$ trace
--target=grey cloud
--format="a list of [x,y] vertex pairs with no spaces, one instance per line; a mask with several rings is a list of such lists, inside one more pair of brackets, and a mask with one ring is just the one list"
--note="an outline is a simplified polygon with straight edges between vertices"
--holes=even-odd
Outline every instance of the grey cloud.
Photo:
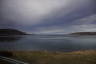
[[[49,0],[5,0],[1,3],[3,3],[2,6],[2,15],[3,13],[4,17],[8,17],[6,18],[13,20],[11,21],[16,21],[20,23],[20,21],[23,25],[24,23],[27,24],[31,24],[29,23],[33,24],[41,22],[40,20],[46,16],[51,14],[50,13],[54,11],[59,9],[60,8],[64,6],[67,2],[66,1],[68,0],[60,0],[62,1],[57,0],[53,1]],[[65,1],[66,3],[64,3]]]
[[[79,28],[83,25],[78,26],[78,28],[77,27],[76,29],[77,25],[72,25],[74,24],[78,24],[76,23],[83,24],[84,21],[85,23],[84,22],[85,26],[87,21],[87,24],[89,21],[89,23],[93,21],[94,20],[96,20],[92,18],[94,17],[95,19],[95,16],[84,17],[95,13],[91,7],[94,7],[89,5],[92,5],[92,0],[0,0],[1,1],[0,8],[0,28],[7,28],[9,27],[22,29],[30,32],[33,31],[31,32],[46,33],[68,33],[76,31],[80,31],[77,29],[79,29],[83,31],[85,29],[87,29],[87,27],[85,28]],[[73,24],[66,26],[65,25],[69,23],[73,22]],[[82,11],[85,10],[84,11],[85,16],[84,16]],[[88,8],[89,7],[91,8]],[[88,10],[89,9],[91,10]],[[82,15],[81,13],[82,12]],[[85,18],[82,18],[83,17]],[[54,24],[56,25],[53,25]]]
[[[73,8],[73,11],[75,7],[76,8],[80,5],[81,7],[81,2],[83,6],[85,3],[86,2],[86,4],[88,4],[87,2],[89,2],[89,0],[79,0],[81,1],[77,0],[3,0],[2,9],[2,13],[5,19],[7,18],[13,21],[18,22],[22,24],[28,25],[32,24],[30,25],[41,23],[43,18],[44,19],[47,17],[50,19],[49,17],[51,17],[55,15],[56,16],[55,14],[57,14],[57,16],[60,15],[61,17],[62,13],[61,13],[57,11],[61,9],[64,8],[63,10],[63,15],[69,13],[71,9],[71,12]],[[61,14],[58,14],[56,13],[60,13]],[[79,4],[78,5],[78,6],[75,5]]]
[[73,22],[71,25],[67,26],[62,25],[60,26],[61,25],[57,26],[53,26],[41,27],[37,28],[37,33],[54,33],[52,34],[57,33],[64,33],[62,34],[66,33],[79,32],[84,32],[88,31],[93,32],[91,31],[96,31],[96,24],[95,26],[96,20],[96,15],[94,14],[95,15],[88,16],[84,18],[79,19],[74,21]]
[[96,23],[96,14],[89,16],[79,19],[78,19],[72,22],[74,23],[71,24],[89,24]]

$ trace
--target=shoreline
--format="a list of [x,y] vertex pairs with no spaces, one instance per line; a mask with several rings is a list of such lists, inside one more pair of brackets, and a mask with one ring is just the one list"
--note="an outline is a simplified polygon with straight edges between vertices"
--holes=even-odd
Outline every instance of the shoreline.
[[12,56],[10,56],[11,58],[26,62],[32,64],[96,64],[96,50],[85,50],[81,51],[69,52],[55,52],[41,51],[9,51],[9,53],[12,53]]

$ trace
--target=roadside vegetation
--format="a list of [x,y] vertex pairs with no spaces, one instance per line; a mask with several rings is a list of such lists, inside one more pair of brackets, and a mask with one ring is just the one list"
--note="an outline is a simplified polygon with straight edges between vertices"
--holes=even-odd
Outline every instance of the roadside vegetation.
[[23,61],[28,62],[31,64],[96,64],[96,51],[84,51],[70,52],[52,52],[42,51],[44,52],[38,51],[33,51],[29,52],[31,51],[24,52],[26,51],[22,51],[18,52],[13,52],[13,58],[16,59]]

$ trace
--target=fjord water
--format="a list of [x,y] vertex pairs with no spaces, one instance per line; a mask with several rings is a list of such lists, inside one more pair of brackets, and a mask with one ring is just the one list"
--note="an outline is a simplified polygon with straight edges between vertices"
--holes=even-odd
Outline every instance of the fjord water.
[[71,51],[86,50],[95,50],[96,48],[96,36],[72,36],[58,35],[24,35],[22,36],[9,36],[11,37],[7,36],[1,36],[0,39],[0,51],[46,51],[44,50],[51,51],[67,51],[65,52]]

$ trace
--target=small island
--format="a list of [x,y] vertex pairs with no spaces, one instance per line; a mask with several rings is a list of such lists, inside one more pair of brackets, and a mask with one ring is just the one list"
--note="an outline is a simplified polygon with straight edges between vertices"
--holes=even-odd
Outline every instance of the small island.
[[28,35],[24,32],[20,31],[16,29],[0,29],[0,36],[4,36],[17,35]]
[[96,35],[96,32],[77,32],[69,34],[72,35],[81,35],[79,36],[88,35]]

